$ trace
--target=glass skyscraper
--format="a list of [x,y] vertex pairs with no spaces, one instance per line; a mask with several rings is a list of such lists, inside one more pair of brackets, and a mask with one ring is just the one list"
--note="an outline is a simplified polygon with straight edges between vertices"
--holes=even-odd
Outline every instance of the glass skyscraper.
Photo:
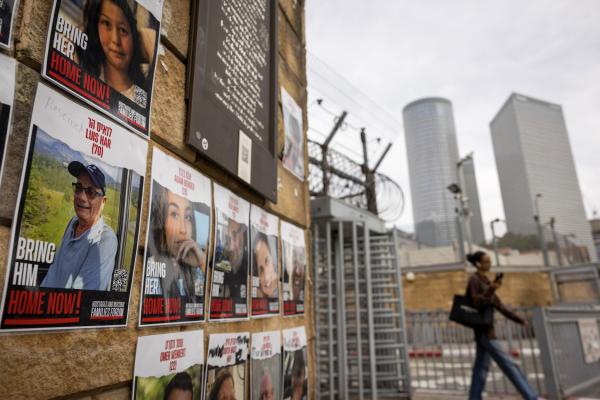
[[[586,218],[581,192],[561,106],[513,93],[490,123],[493,144],[508,230],[515,233],[528,234],[536,234],[536,225],[534,219],[537,203],[541,222],[546,225],[553,216],[557,233],[581,246],[586,246],[591,260],[597,259],[589,223]],[[546,237],[547,242],[553,241],[551,237]]]
[[421,243],[432,246],[443,246],[452,244],[457,238],[457,225],[455,208],[457,204],[452,194],[447,190],[447,186],[453,183],[458,183],[456,166],[458,161],[458,148],[451,101],[441,98],[425,98],[413,102],[404,107],[403,114],[408,160],[412,205],[416,239]]

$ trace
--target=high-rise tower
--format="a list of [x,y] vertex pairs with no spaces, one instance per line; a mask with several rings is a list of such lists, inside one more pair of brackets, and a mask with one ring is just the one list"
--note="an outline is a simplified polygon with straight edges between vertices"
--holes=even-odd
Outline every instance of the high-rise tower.
[[581,192],[561,106],[518,94],[512,94],[504,104],[490,124],[496,161],[508,230],[515,233],[536,234],[536,224],[534,218],[538,208],[541,223],[545,225],[553,216],[557,233],[580,245],[586,246],[592,262],[597,259],[591,234],[590,225],[586,218]]
[[413,102],[404,107],[403,114],[408,160],[412,204],[416,238],[419,242],[432,246],[441,246],[448,245],[457,239],[456,202],[451,193],[446,188],[452,183],[458,183],[457,176],[458,149],[451,101],[441,98],[425,98]]

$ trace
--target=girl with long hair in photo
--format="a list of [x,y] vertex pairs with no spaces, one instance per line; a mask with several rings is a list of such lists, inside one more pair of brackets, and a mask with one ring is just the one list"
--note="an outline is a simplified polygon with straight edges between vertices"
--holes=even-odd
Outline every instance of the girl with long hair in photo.
[[88,43],[85,50],[78,48],[78,56],[83,69],[98,77],[123,95],[133,100],[137,91],[146,89],[146,76],[142,69],[142,42],[136,19],[132,9],[127,0],[87,0],[83,11],[84,19],[84,32],[88,37]]

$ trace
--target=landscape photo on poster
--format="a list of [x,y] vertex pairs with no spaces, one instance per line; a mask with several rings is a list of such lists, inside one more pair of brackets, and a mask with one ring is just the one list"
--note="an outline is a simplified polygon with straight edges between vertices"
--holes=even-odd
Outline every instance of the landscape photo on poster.
[[152,171],[151,200],[144,260],[144,275],[142,287],[142,299],[140,303],[140,326],[166,324],[190,323],[204,320],[205,287],[210,233],[212,200],[212,190],[211,181],[190,166],[154,147],[152,161]]
[[250,239],[251,271],[251,317],[266,317],[276,315],[280,312],[279,297],[279,254],[278,250],[279,222],[278,218],[252,203],[250,213]]
[[204,400],[235,399],[244,399],[249,379],[248,378],[249,332],[243,332],[241,333],[233,333],[213,334],[209,335],[209,340],[207,356],[205,380],[205,395]]
[[213,259],[211,265],[211,285],[209,307],[209,320],[232,320],[248,318],[248,286],[249,270],[248,227],[250,206],[248,202],[225,188],[215,183],[214,188],[215,216],[215,231]]
[[271,331],[269,332],[261,332],[252,334],[251,347],[251,391],[251,400],[276,399],[281,399],[282,377],[281,331]]
[[147,137],[149,133],[151,102],[162,14],[163,0],[54,0],[48,33],[42,74],[49,80],[142,135]]
[[12,33],[14,22],[14,18],[17,13],[19,0],[0,0],[0,48],[10,49],[12,41]]
[[201,400],[203,392],[202,388],[204,373],[204,339],[202,330],[197,330],[139,337],[136,350],[132,396],[132,400],[165,400],[178,399]]
[[293,173],[296,177],[302,181],[304,180],[304,155],[303,120],[301,108],[283,87],[281,87],[281,96],[284,130],[284,146],[282,163],[284,167]]
[[130,292],[137,250],[146,163],[147,142],[114,122],[75,103],[67,97],[40,83],[35,98],[17,206],[15,212],[2,307],[1,328],[13,330],[113,326],[126,325]]
[[304,326],[296,328],[288,329],[282,331],[284,344],[283,345],[283,400],[306,400],[308,391],[308,372],[307,341],[305,329]]
[[304,314],[305,286],[306,265],[307,261],[304,230],[292,224],[282,221],[281,226],[282,255],[283,273],[282,278],[283,306],[284,316],[291,316]]
[[2,89],[0,92],[0,183],[3,175],[3,167],[7,149],[8,139],[10,134],[12,119],[12,115],[14,111],[14,101],[16,70],[16,61],[13,59],[1,53],[0,54],[0,86]]

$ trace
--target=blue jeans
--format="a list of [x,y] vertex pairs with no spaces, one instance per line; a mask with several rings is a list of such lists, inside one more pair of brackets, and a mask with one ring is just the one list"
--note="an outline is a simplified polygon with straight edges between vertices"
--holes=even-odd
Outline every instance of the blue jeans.
[[525,376],[513,360],[502,350],[498,341],[489,339],[484,335],[476,335],[476,357],[472,373],[472,377],[469,395],[469,400],[481,400],[483,391],[485,387],[486,379],[490,366],[490,360],[493,359],[523,397],[525,400],[536,400],[538,396],[535,391],[528,382]]

